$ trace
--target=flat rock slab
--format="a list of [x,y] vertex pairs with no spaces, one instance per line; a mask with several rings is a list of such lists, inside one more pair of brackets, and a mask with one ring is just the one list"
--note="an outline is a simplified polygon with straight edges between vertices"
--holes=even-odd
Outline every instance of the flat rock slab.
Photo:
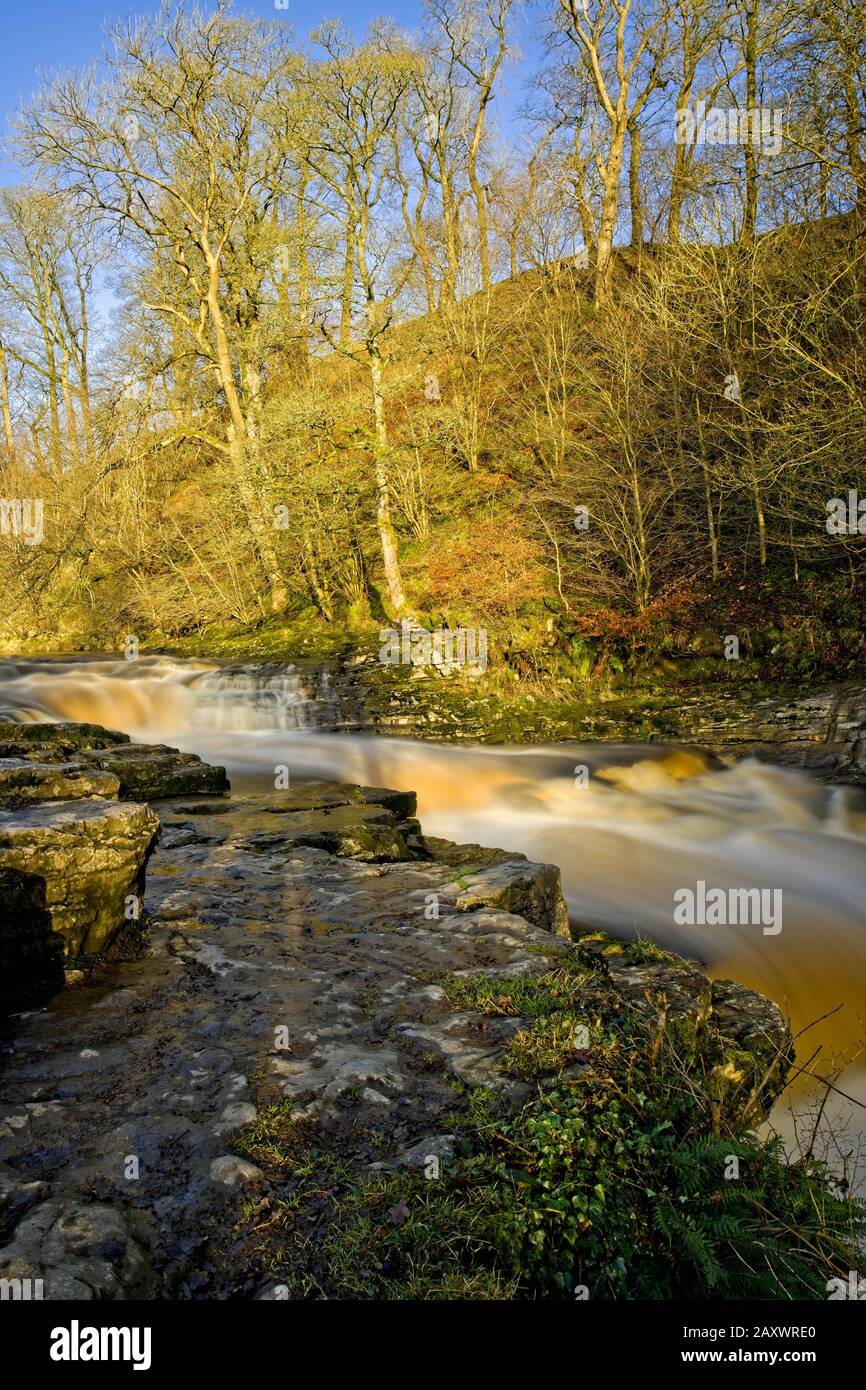
[[485,847],[474,843],[460,844],[443,838],[426,835],[419,835],[409,842],[422,858],[427,858],[456,867],[469,866],[474,869],[484,868],[510,861],[526,861],[526,855],[491,847]]
[[394,814],[383,806],[359,804],[338,804],[324,809],[283,811],[279,820],[279,828],[252,835],[246,842],[247,847],[255,851],[269,854],[277,850],[300,846],[318,848],[341,857],[353,857],[366,862],[405,861],[411,858],[411,852]]
[[[147,805],[88,800],[77,802],[51,802],[0,815],[0,867],[8,887],[27,895],[31,916],[38,919],[36,937],[59,936],[64,960],[71,964],[81,955],[91,956],[107,945],[126,918],[124,909],[131,895],[143,899],[145,865],[159,830],[159,819]],[[21,911],[7,911],[0,920],[0,929],[7,951],[14,950],[14,936],[21,927]]]
[[417,798],[415,792],[404,792],[391,789],[347,784],[337,784],[320,781],[303,784],[281,792],[270,809],[275,813],[309,811],[355,805],[374,805],[392,812],[399,819],[414,817],[417,807]]
[[[83,752],[112,745],[123,745],[131,742],[128,735],[107,729],[100,725],[72,721],[21,723],[10,721],[0,721],[0,752],[5,756],[26,753],[29,747],[52,750],[63,759],[72,752]],[[3,751],[9,746],[16,751],[10,754]]]
[[163,745],[132,745],[94,750],[87,756],[92,764],[118,778],[121,798],[154,800],[166,797],[206,794],[222,795],[230,788],[225,768],[206,764],[195,755],[183,753]]
[[[57,799],[85,795],[117,795],[126,800],[154,800],[172,796],[223,795],[230,789],[224,768],[206,764],[197,755],[184,753],[168,746],[131,743],[129,736],[92,724],[67,722],[53,723],[16,723],[0,720],[0,759],[13,759],[18,767],[22,762],[41,767],[54,766],[60,778],[60,766],[74,764],[82,773],[89,768],[95,780],[93,793],[78,791],[70,775],[66,790],[58,790]],[[23,785],[38,788],[41,779],[50,780],[44,771],[28,782],[26,772],[16,774]],[[32,801],[46,798],[31,793],[26,799]],[[4,797],[2,773],[0,773],[0,798]],[[104,790],[116,782],[113,792]]]
[[[518,1023],[508,1019],[491,1028],[480,1015],[456,1012],[433,979],[459,970],[516,973],[550,968],[534,948],[574,952],[545,926],[490,907],[461,909],[454,867],[425,860],[371,862],[288,841],[299,835],[401,834],[415,799],[383,788],[359,796],[321,785],[307,792],[195,805],[196,817],[150,858],[145,905],[153,923],[148,955],[103,969],[101,980],[59,994],[48,1008],[19,1020],[7,1059],[0,1119],[0,1158],[11,1198],[5,1229],[0,1208],[0,1277],[43,1277],[46,1297],[130,1298],[155,1285],[159,1296],[224,1296],[201,1254],[209,1225],[223,1230],[237,1201],[268,1187],[257,1168],[233,1148],[233,1137],[257,1113],[263,1085],[335,1139],[372,1125],[382,1140],[362,1161],[392,1160],[440,1129],[459,1104],[454,1088],[479,1081],[519,1099],[526,1088],[500,1070],[499,1061]],[[84,1238],[81,1259],[67,1242],[47,1239],[67,1209],[76,1227],[86,1218],[95,1230],[112,1223],[115,1281]],[[483,889],[485,898],[516,891],[509,876]],[[527,893],[534,867],[515,859]],[[129,812],[129,805],[107,803],[101,809]],[[276,835],[268,846],[255,837]]]
[[13,803],[17,806],[45,801],[80,799],[116,798],[120,788],[120,779],[113,773],[92,768],[80,763],[42,763],[21,759],[1,758],[0,763],[0,807]]

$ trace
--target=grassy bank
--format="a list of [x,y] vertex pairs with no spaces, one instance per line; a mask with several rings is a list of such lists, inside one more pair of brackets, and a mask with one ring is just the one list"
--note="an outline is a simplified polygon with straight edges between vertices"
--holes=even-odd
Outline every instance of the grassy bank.
[[[265,1275],[287,1288],[289,1298],[458,1299],[534,1298],[589,1299],[826,1299],[828,1280],[858,1267],[858,1242],[866,1232],[866,1205],[833,1194],[825,1168],[810,1158],[788,1163],[779,1138],[760,1138],[755,1128],[781,1083],[788,1059],[757,1048],[745,1053],[700,1020],[669,1013],[660,997],[652,1010],[628,1006],[606,982],[602,959],[612,951],[638,962],[651,958],[677,967],[677,959],[646,942],[620,943],[596,934],[564,969],[558,956],[549,972],[531,979],[462,976],[439,980],[454,1007],[487,1016],[517,1015],[524,1021],[501,1061],[502,1070],[531,1084],[531,1096],[520,1109],[510,1109],[491,1090],[466,1091],[456,1080],[454,1115],[446,1117],[453,1152],[412,1169],[370,1171],[378,1155],[376,1132],[355,1129],[351,1145],[333,1146],[279,1099],[264,1105],[240,1148],[266,1171],[272,1196],[246,1205],[238,1218],[234,1257],[251,1280]],[[588,1047],[575,1053],[576,1028],[586,1026]]]

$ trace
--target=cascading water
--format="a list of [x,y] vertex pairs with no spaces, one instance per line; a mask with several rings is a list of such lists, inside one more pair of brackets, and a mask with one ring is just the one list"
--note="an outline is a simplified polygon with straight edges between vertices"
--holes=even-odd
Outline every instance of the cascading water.
[[72,719],[94,722],[147,738],[170,731],[233,733],[258,730],[283,731],[308,727],[327,717],[327,701],[311,701],[303,674],[293,665],[234,665],[216,668],[212,663],[145,657],[130,661],[115,659],[39,659],[28,662],[0,663],[0,718],[27,719]]
[[242,733],[258,730],[282,732],[307,728],[318,722],[319,710],[310,699],[300,674],[295,667],[264,671],[253,666],[206,672],[196,677],[188,688],[194,699],[194,725],[195,729]]
[[[275,767],[286,765],[294,778],[324,777],[416,790],[426,832],[503,847],[560,865],[573,919],[629,935],[637,931],[705,962],[714,975],[730,976],[767,993],[790,1012],[795,1031],[836,1010],[806,1035],[804,1057],[822,1045],[816,1071],[829,1075],[835,1055],[851,1062],[866,1031],[866,815],[852,789],[827,787],[802,772],[747,761],[721,770],[705,770],[690,756],[656,747],[576,744],[543,747],[439,745],[411,739],[327,733],[336,713],[320,674],[277,663],[219,666],[206,662],[147,657],[133,661],[81,658],[0,662],[0,718],[96,721],[142,739],[166,741],[228,767],[235,791],[273,789]],[[779,934],[764,934],[760,925],[676,925],[673,895],[702,881],[715,887],[782,890],[783,918]],[[866,1078],[850,1066],[839,1086],[866,1100]]]

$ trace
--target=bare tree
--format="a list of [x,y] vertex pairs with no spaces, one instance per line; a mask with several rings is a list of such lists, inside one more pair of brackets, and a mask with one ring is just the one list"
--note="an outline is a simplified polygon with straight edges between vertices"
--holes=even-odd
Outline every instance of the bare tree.
[[279,28],[236,24],[223,1],[209,18],[164,8],[157,18],[119,27],[114,32],[109,85],[98,85],[94,75],[57,81],[22,118],[22,143],[28,155],[81,201],[154,253],[168,254],[189,290],[194,307],[188,311],[170,299],[149,302],[148,310],[178,323],[211,365],[224,395],[228,417],[224,442],[217,444],[232,460],[238,493],[275,612],[285,604],[285,590],[263,501],[255,422],[261,376],[258,364],[238,336],[232,341],[230,304],[238,287],[227,280],[231,241],[249,208],[274,185],[275,175],[288,157],[285,150],[262,136],[267,108],[299,65]]
[[458,71],[467,79],[471,100],[466,119],[466,160],[467,175],[474,203],[481,287],[485,291],[491,287],[491,273],[487,205],[488,191],[480,172],[480,156],[490,104],[493,98],[496,81],[508,54],[507,23],[516,0],[460,0],[456,6],[449,0],[427,0],[427,8],[443,35],[449,73],[453,77]]

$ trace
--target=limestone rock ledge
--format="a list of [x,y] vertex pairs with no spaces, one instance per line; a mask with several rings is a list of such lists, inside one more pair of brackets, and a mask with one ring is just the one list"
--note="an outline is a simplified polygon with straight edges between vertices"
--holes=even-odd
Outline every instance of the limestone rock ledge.
[[145,865],[155,843],[160,820],[147,805],[96,800],[50,802],[0,816],[0,878],[4,891],[0,900],[0,961],[5,972],[19,973],[43,963],[49,975],[82,956],[93,956],[107,945],[128,916],[125,909],[131,895],[143,902]]
[[120,789],[120,779],[111,772],[93,769],[81,763],[43,763],[21,759],[2,758],[0,762],[0,804],[17,806],[47,801],[89,799],[116,798]]
[[193,754],[186,754],[165,745],[134,744],[128,736],[93,724],[68,722],[18,723],[0,720],[0,804],[22,805],[47,799],[62,799],[84,796],[116,796],[128,800],[154,800],[163,797],[226,793],[230,788],[224,768],[209,765]]

